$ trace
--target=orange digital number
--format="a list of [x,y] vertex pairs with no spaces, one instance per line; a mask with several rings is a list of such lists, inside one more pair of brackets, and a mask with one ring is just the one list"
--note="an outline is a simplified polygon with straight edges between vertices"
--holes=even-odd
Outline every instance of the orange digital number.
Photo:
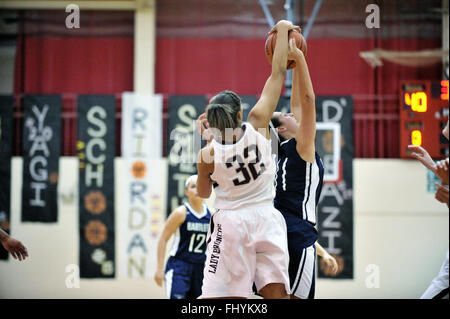
[[409,93],[405,93],[404,100],[405,98],[405,104],[411,106],[411,110],[413,111],[420,112],[426,112],[427,110],[427,94],[424,92],[416,92],[409,95]]
[[441,100],[449,100],[449,80],[442,80],[441,83]]

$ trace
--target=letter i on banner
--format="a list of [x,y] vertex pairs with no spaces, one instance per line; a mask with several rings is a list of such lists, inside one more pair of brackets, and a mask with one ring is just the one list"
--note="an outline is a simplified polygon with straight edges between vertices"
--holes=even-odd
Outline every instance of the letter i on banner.
[[59,163],[61,139],[61,109],[62,101],[60,95],[26,95],[23,99],[24,120],[23,133],[23,173],[22,196],[22,222],[56,222],[58,215],[58,201],[57,190],[59,171]]
[[121,277],[136,278],[152,278],[156,269],[156,261],[157,243],[163,222],[161,204],[162,196],[161,192],[162,144],[162,95],[142,94],[127,92],[122,95],[122,155],[125,168],[123,172],[123,183],[121,183],[122,205],[120,213],[121,229],[119,273]]
[[115,233],[114,222],[115,218],[114,193],[114,159],[116,154],[115,149],[115,97],[108,95],[79,95],[78,100],[78,130],[77,153],[79,161],[79,216],[80,250],[79,254],[80,260],[80,278],[115,278]]
[[[6,232],[10,233],[10,211],[11,181],[11,165],[12,149],[13,101],[13,96],[0,96],[0,182],[0,227]],[[8,252],[0,244],[0,260],[8,260],[9,256]]]

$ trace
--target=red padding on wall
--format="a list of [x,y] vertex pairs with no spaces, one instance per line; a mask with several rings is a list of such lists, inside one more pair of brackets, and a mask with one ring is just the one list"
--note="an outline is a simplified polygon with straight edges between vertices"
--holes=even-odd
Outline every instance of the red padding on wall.
[[15,80],[14,93],[34,93],[49,94],[66,93],[89,94],[112,94],[133,90],[133,76],[134,42],[132,37],[38,37],[19,38],[16,59]]

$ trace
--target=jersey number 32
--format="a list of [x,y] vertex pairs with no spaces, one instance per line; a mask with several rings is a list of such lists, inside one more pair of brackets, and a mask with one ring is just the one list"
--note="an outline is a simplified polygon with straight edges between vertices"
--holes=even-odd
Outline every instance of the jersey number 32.
[[[226,162],[226,168],[232,168],[237,161],[238,167],[234,170],[238,173],[241,173],[242,177],[243,178],[239,177],[233,180],[234,185],[237,186],[247,184],[251,181],[251,179],[255,180],[264,172],[266,168],[264,163],[260,163],[261,157],[261,154],[256,144],[252,144],[244,149],[243,154],[244,159],[243,159],[241,155],[237,154],[230,158]],[[256,159],[246,164],[245,165],[244,160],[248,158],[251,152],[255,153]],[[255,165],[260,164],[260,169],[261,170],[257,171]]]

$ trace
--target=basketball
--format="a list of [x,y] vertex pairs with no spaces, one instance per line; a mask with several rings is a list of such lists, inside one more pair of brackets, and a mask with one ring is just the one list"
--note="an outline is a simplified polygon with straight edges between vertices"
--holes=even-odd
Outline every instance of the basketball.
[[[269,63],[272,64],[273,55],[275,47],[277,34],[278,33],[274,32],[269,35],[266,40],[265,45],[265,51],[266,57]],[[302,35],[298,30],[292,30],[288,32],[289,39],[294,38],[297,46],[303,53],[306,57],[307,50],[307,46],[306,41]],[[288,60],[287,69],[291,69],[295,67],[296,63],[292,60]]]

